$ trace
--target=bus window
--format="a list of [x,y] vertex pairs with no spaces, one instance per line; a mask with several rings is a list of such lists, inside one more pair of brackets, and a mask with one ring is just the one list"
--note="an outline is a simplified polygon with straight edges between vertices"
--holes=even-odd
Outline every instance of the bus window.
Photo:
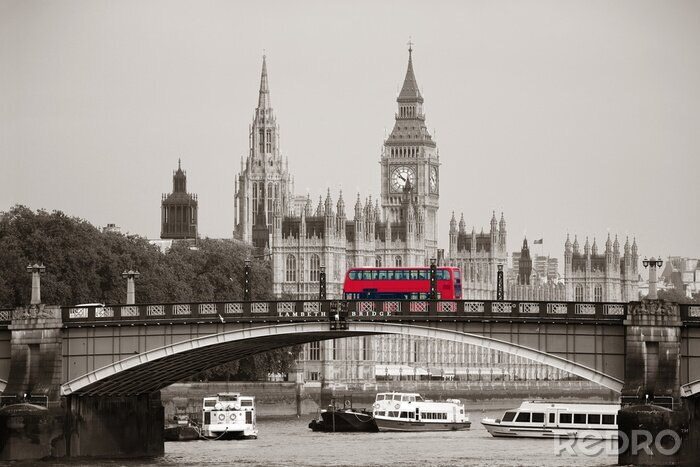
[[352,270],[348,272],[348,278],[351,280],[356,280],[357,278],[357,271],[353,270]]
[[458,280],[462,279],[461,278],[461,274],[459,270],[457,269],[453,271],[455,279]]
[[413,280],[417,280],[418,278],[418,270],[412,269],[414,270],[410,270],[410,279]]
[[419,270],[419,279],[422,280],[429,280],[429,271],[427,270]]
[[378,273],[378,279],[381,280],[386,280],[387,278],[387,270],[379,270]]
[[394,275],[395,271],[393,270],[387,270],[387,280],[393,280],[395,278]]
[[363,280],[371,280],[372,278],[372,272],[368,270],[363,270],[365,271],[362,271]]

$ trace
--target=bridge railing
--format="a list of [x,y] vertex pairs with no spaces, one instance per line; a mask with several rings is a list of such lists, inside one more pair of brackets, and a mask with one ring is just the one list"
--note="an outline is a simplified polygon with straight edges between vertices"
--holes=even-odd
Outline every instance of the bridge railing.
[[681,304],[680,307],[681,320],[686,323],[696,323],[700,324],[700,305],[685,304]]
[[0,308],[0,325],[7,325],[11,323],[13,308]]
[[[600,321],[621,322],[627,314],[627,303],[585,303],[563,302],[507,301],[449,300],[440,301],[418,300],[349,300],[346,307],[348,320],[421,321],[449,320],[462,321],[472,320],[571,321]],[[74,325],[114,322],[128,322],[219,321],[224,322],[247,321],[295,321],[326,320],[335,300],[308,300],[300,301],[214,302],[129,305],[114,305],[61,308],[64,325]]]

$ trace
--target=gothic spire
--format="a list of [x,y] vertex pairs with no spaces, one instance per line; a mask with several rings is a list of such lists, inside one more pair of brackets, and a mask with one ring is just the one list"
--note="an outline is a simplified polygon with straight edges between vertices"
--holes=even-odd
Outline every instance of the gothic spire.
[[398,97],[398,102],[418,102],[423,103],[423,99],[420,93],[415,76],[412,63],[412,43],[409,41],[409,56],[408,65],[403,85],[400,93]]
[[267,56],[263,55],[263,60],[260,86],[258,107],[260,110],[267,109],[271,107],[268,83],[267,69],[266,64],[266,57]]

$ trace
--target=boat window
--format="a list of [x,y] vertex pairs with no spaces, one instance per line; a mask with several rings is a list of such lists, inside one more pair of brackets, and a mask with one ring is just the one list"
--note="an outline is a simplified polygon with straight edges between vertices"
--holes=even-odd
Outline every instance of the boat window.
[[253,401],[251,400],[242,400],[241,402],[241,406],[250,407],[254,406],[253,405]]
[[505,412],[504,417],[503,415],[502,421],[508,422],[513,421],[514,418],[516,413],[514,412]]
[[549,423],[554,424],[555,422],[555,413],[549,413]]
[[383,394],[377,394],[376,399],[378,401],[383,400],[385,399],[385,395]]
[[585,424],[586,422],[586,414],[574,414],[574,423]]
[[410,396],[407,395],[403,395],[401,398],[402,401],[410,401]]
[[206,400],[205,398],[204,403],[204,407],[214,407],[216,403],[216,400]]
[[388,417],[397,417],[399,416],[399,412],[397,411],[389,411],[388,413]]
[[393,400],[395,400],[400,401],[401,399],[401,395],[395,394],[393,396]]
[[385,416],[385,411],[378,411],[374,414],[376,414],[376,416]]
[[560,423],[572,423],[572,414],[568,413],[561,413],[560,416]]
[[600,424],[600,415],[598,414],[588,414],[588,424]]
[[544,413],[532,413],[532,417],[531,421],[534,423],[543,423],[544,421]]
[[517,417],[515,421],[518,422],[530,422],[530,413],[528,412],[520,412]]
[[406,411],[402,411],[401,413],[400,411],[400,418],[411,418],[411,414],[410,413]]
[[613,425],[615,424],[614,417],[615,419],[615,415],[613,414],[605,414],[603,415],[602,416],[602,424]]

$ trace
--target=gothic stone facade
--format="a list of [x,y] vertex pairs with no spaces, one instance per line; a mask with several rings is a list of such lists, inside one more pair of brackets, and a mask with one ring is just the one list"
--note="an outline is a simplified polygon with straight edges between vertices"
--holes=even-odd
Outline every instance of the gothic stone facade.
[[587,237],[582,255],[576,236],[572,245],[568,235],[565,244],[565,257],[564,278],[566,293],[566,300],[570,301],[607,302],[627,302],[638,299],[638,250],[635,238],[630,248],[629,239],[625,242],[623,255],[616,235],[614,245],[608,233],[604,254],[599,254],[595,238],[591,247]]
[[[264,57],[258,104],[250,131],[250,153],[241,163],[241,171],[236,182],[234,238],[254,245],[270,257],[273,274],[273,290],[278,297],[309,299],[318,297],[320,268],[325,266],[328,298],[341,297],[345,273],[348,268],[367,266],[424,266],[437,256],[440,161],[437,146],[426,127],[422,96],[414,74],[410,47],[408,65],[402,88],[398,96],[394,128],[384,143],[380,161],[380,199],[363,198],[358,194],[351,213],[347,212],[342,192],[333,200],[329,189],[314,209],[310,197],[295,196],[287,162],[280,154],[279,131],[271,105],[266,62]],[[353,338],[309,344],[305,348],[300,364],[304,379],[330,381],[374,380],[376,369],[397,355],[396,348],[415,349],[429,345],[415,342],[406,343],[398,337]],[[445,260],[447,264],[459,266],[465,271],[464,296],[468,298],[495,298],[497,264],[506,264],[505,221],[501,217],[501,228],[497,230],[494,216],[489,234],[467,236],[462,222],[458,233],[453,219],[450,232],[450,254]],[[454,369],[454,362],[423,361],[426,357],[412,363],[415,368],[429,364],[435,369],[446,363]]]

